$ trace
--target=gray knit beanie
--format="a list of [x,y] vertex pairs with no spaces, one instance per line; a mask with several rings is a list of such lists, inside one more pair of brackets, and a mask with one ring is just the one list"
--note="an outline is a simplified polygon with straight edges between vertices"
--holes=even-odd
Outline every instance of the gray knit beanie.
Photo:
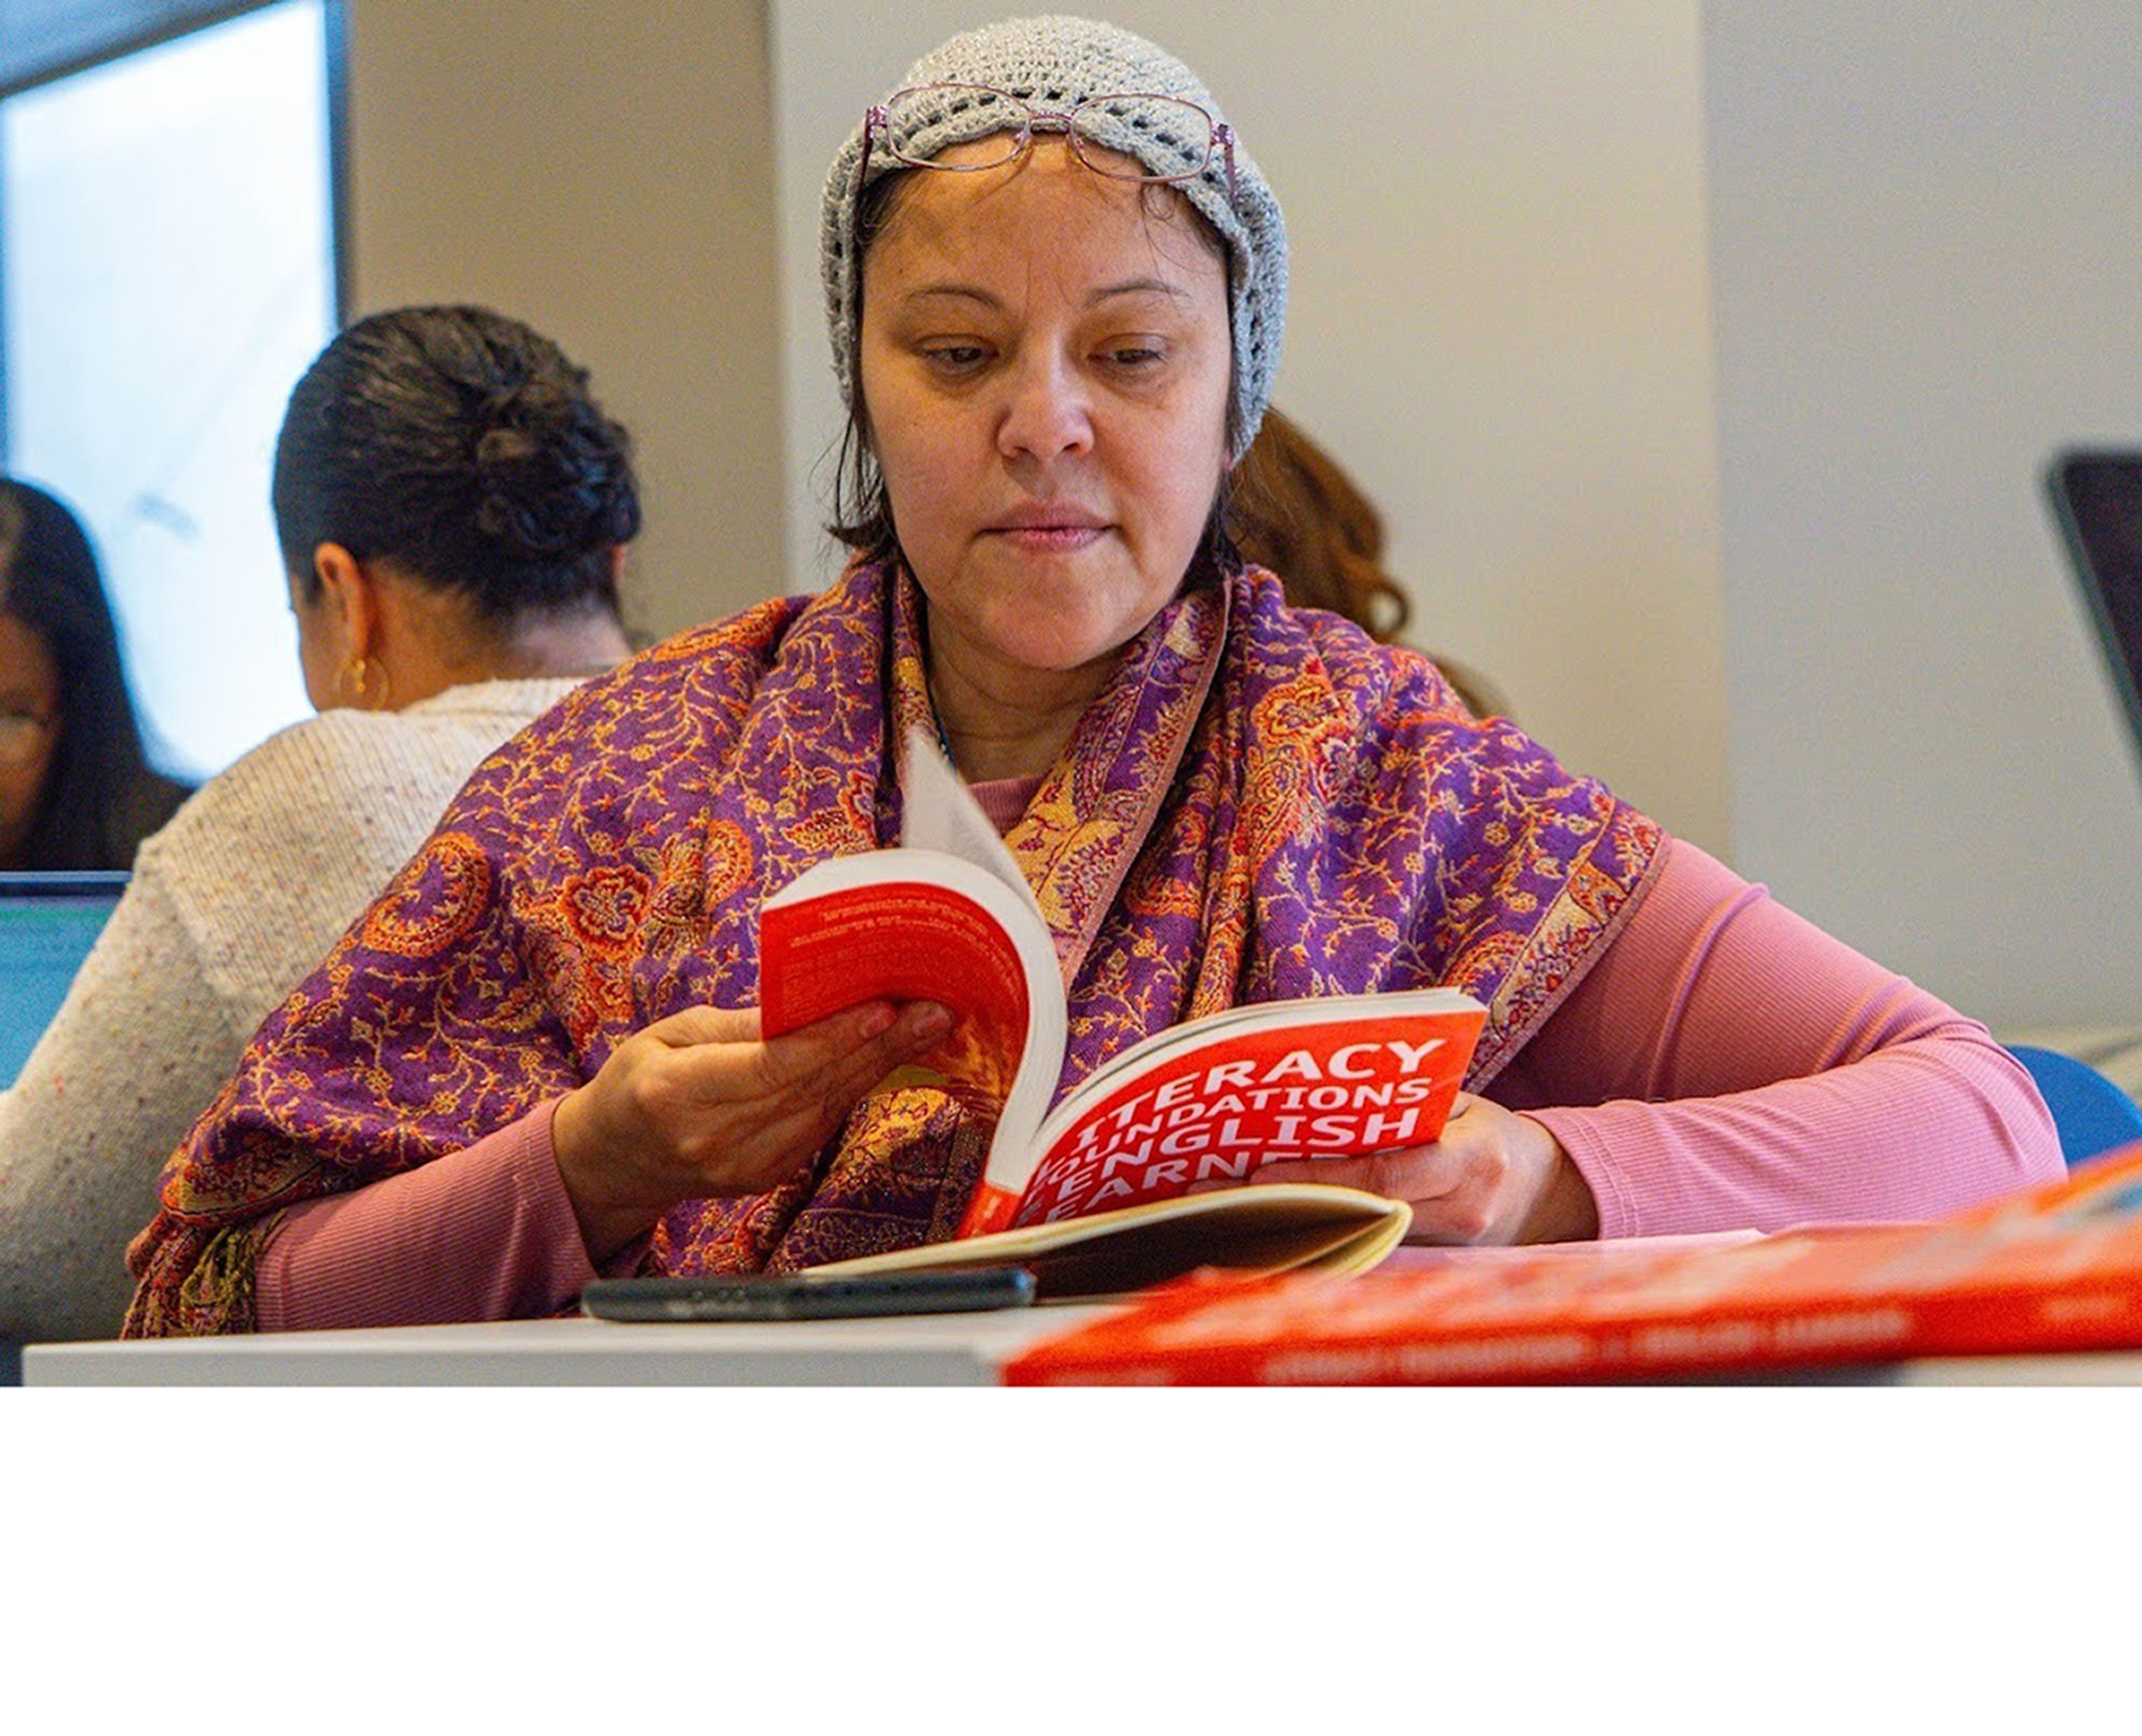
[[[1091,96],[1120,93],[1172,96],[1194,102],[1218,121],[1224,118],[1214,99],[1189,68],[1155,45],[1116,27],[1063,15],[1004,21],[955,36],[914,64],[896,89],[943,83],[990,86],[1051,111],[1064,111]],[[1240,457],[1254,436],[1271,396],[1283,333],[1288,276],[1282,214],[1267,183],[1238,138],[1234,145],[1235,199],[1231,202],[1226,162],[1217,150],[1203,175],[1176,185],[1220,236],[1228,251],[1234,368],[1233,456]],[[859,125],[832,161],[822,198],[822,270],[836,372],[845,403],[856,409],[859,291],[855,228],[864,128]],[[1001,112],[948,93],[940,110],[906,136],[910,153],[928,156],[1003,129]],[[1174,174],[1192,166],[1182,146],[1123,118],[1113,117],[1088,131],[1097,143],[1141,161],[1153,174]],[[902,166],[889,152],[874,145],[868,167],[871,182]]]

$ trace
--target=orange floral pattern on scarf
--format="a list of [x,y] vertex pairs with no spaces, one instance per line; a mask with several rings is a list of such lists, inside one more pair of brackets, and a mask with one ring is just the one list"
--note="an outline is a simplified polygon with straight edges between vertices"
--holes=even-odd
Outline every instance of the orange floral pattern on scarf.
[[[131,1253],[141,1283],[130,1332],[246,1329],[258,1245],[279,1209],[455,1152],[585,1082],[629,1033],[691,1004],[753,1005],[760,903],[812,861],[896,841],[901,793],[894,742],[931,723],[919,594],[902,574],[860,565],[819,597],[781,599],[667,642],[584,688],[479,767],[426,849],[323,966],[264,1026],[232,1083],[171,1161],[158,1215]],[[1424,656],[1375,644],[1339,617],[1290,609],[1268,574],[1194,581],[1136,639],[1006,840],[1049,921],[1070,1002],[1064,1087],[1149,1032],[1242,1001],[1454,983],[1490,1007],[1470,1083],[1484,1087],[1627,918],[1658,853],[1658,828],[1504,723],[1473,720]],[[646,1264],[669,1272],[806,1265],[950,1235],[986,1147],[988,1117],[938,1092],[903,1088],[868,1097],[803,1178],[749,1200],[684,1201],[657,1228]]]

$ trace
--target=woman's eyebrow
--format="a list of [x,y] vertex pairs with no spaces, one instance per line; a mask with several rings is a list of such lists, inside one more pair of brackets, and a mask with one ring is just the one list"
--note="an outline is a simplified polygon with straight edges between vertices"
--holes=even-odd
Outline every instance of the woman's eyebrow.
[[992,292],[981,287],[955,283],[924,284],[901,293],[900,298],[903,303],[914,303],[941,298],[975,302],[993,310],[1002,310],[1003,301]]
[[1111,299],[1129,297],[1158,297],[1186,303],[1192,298],[1187,288],[1156,277],[1141,277],[1097,289],[1086,298],[1086,304],[1090,307]]

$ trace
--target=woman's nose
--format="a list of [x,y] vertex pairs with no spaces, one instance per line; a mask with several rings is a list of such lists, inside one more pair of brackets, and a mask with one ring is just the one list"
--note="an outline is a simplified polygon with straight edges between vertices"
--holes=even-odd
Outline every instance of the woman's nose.
[[1009,380],[1010,392],[999,427],[999,450],[1007,459],[1030,457],[1045,461],[1089,449],[1093,436],[1086,387],[1075,371],[1058,358],[1038,358],[1019,367]]

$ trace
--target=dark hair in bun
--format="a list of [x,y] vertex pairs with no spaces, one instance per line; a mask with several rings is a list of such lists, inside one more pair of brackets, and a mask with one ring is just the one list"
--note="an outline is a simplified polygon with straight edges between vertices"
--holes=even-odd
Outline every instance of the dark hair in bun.
[[573,613],[596,604],[618,614],[610,551],[635,536],[642,522],[627,433],[590,396],[587,376],[550,340],[523,323],[479,307],[408,307],[372,316],[348,326],[317,358],[292,392],[277,444],[271,497],[285,568],[313,588],[312,553],[321,542],[339,543],[359,560],[386,560],[417,579],[468,594],[481,618],[500,624],[528,614]]

